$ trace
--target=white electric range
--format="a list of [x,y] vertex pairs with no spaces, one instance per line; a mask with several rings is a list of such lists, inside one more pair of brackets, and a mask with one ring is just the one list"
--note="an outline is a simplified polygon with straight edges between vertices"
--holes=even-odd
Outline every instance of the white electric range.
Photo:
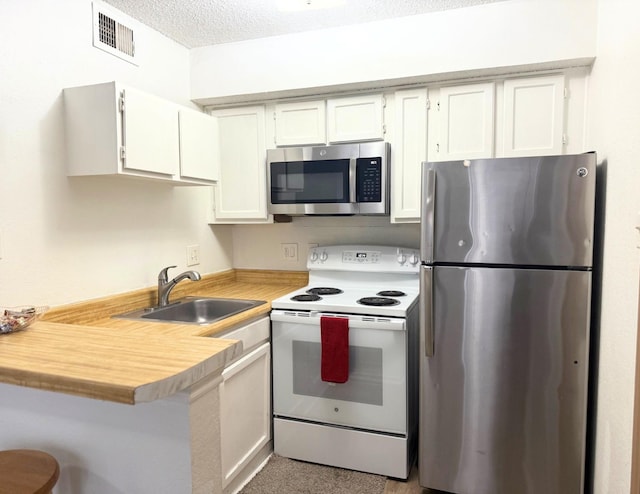
[[[311,248],[308,257],[309,285],[272,301],[273,390],[274,400],[274,451],[286,457],[406,479],[415,458],[417,435],[418,379],[418,331],[419,255],[416,249],[385,246],[346,245]],[[320,370],[322,363],[321,318],[336,317],[348,321],[348,380],[343,383],[322,381]]]

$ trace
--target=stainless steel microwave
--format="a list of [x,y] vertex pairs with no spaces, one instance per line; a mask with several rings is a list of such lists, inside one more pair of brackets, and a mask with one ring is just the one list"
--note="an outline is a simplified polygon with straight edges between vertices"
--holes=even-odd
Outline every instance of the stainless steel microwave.
[[270,214],[299,215],[389,215],[389,169],[390,147],[388,143],[379,141],[349,144],[271,149],[267,151],[267,161],[269,208]]

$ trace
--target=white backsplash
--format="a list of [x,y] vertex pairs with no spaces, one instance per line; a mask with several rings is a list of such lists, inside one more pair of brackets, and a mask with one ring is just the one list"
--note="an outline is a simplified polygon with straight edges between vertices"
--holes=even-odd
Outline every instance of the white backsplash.
[[[282,223],[259,225],[233,225],[233,264],[235,268],[255,269],[306,270],[306,257],[310,244],[325,245],[356,244],[385,245],[419,248],[419,224],[391,224],[388,217],[345,216],[321,217],[294,217],[291,223]],[[298,260],[283,260],[282,251],[282,243],[297,244],[298,252]]]

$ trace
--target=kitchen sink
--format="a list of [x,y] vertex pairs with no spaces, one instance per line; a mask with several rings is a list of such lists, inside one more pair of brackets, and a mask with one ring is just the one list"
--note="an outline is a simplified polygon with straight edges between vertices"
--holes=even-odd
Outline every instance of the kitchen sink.
[[193,324],[204,325],[212,323],[266,303],[265,301],[256,300],[233,299],[198,297],[185,297],[162,307],[151,307],[113,316],[115,318],[186,324]]

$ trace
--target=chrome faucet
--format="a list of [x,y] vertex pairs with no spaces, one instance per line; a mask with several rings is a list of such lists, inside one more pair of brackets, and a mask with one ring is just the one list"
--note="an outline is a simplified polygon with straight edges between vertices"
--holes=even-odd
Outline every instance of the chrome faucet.
[[173,288],[181,281],[188,278],[192,281],[197,281],[201,279],[201,275],[195,271],[187,271],[182,273],[169,281],[168,278],[168,270],[177,266],[170,266],[162,269],[158,276],[158,307],[163,307],[168,305],[169,296]]

